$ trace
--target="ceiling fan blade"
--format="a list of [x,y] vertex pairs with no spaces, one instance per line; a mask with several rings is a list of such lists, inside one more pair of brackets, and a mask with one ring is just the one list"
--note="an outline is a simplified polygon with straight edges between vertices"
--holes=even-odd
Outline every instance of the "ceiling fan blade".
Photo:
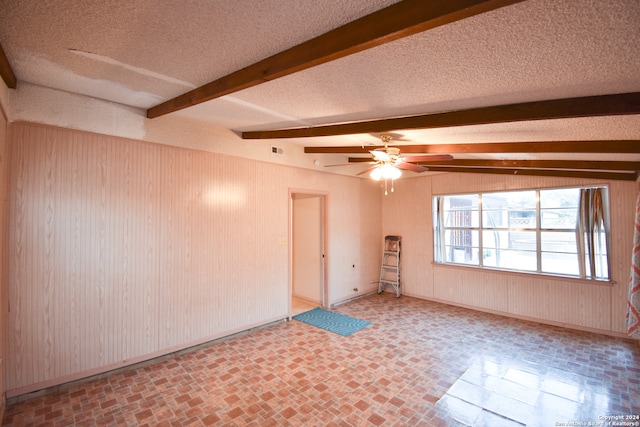
[[396,165],[397,168],[412,171],[418,173],[420,173],[428,171],[428,168],[410,163],[407,163],[403,162]]
[[364,170],[357,174],[355,175],[358,176],[363,175],[370,172],[378,167],[377,165],[370,167]]
[[371,158],[349,157],[348,160],[351,163],[369,163],[373,164],[377,162],[373,162]]
[[453,156],[446,154],[441,155],[435,155],[415,156],[411,156],[403,157],[404,162],[419,162],[438,161],[442,161],[453,160]]
[[370,152],[376,160],[381,161],[388,161],[390,158],[388,154],[384,151],[376,150],[371,150]]
[[350,166],[354,164],[352,163],[343,163],[341,164],[336,164],[324,165],[324,167],[331,167],[346,166]]

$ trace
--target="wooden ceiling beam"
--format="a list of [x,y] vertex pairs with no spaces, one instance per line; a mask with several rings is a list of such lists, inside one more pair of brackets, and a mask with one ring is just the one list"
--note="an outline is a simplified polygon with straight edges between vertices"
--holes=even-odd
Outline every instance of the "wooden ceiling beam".
[[15,89],[17,85],[17,80],[4,51],[0,44],[0,75],[4,81],[7,86],[12,89]]
[[497,168],[521,168],[544,169],[553,170],[557,169],[568,170],[592,170],[615,171],[640,171],[640,162],[624,161],[591,161],[557,160],[486,160],[464,159],[456,159],[449,161],[427,161],[417,163],[424,166],[445,166]]
[[[640,162],[624,161],[597,161],[565,160],[489,160],[467,159],[454,159],[452,160],[440,160],[416,162],[416,164],[429,167],[430,166],[478,167],[487,168],[524,168],[541,169],[588,170],[623,171],[640,171]],[[348,163],[366,163],[371,162],[371,158],[357,157],[348,157]]]
[[352,122],[339,124],[297,128],[241,132],[242,139],[274,139],[315,137],[387,132],[402,130],[440,128],[539,120],[640,114],[640,92],[548,100],[494,106],[419,115]]
[[502,7],[523,1],[524,0],[450,0],[443,2],[416,0],[404,0],[363,17],[218,79],[153,107],[147,110],[147,118],[154,118],[272,80],[408,36]]
[[635,181],[639,175],[635,172],[613,172],[591,171],[578,171],[556,170],[534,169],[510,169],[488,168],[475,168],[457,167],[435,166],[427,168],[431,172],[471,173],[490,174],[515,175],[540,176],[565,177],[578,178],[585,178],[607,180],[612,180]]
[[[455,144],[394,145],[404,154],[462,154],[497,153],[640,153],[640,140],[593,140],[591,141],[547,141],[525,142],[481,143]],[[331,154],[358,154],[367,153],[371,150],[385,148],[381,146],[368,146],[364,147],[356,146],[315,147],[304,147],[304,153]]]

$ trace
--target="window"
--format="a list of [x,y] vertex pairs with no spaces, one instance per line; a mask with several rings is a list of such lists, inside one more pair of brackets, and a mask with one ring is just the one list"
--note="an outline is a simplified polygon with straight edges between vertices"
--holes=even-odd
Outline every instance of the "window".
[[434,196],[434,235],[435,261],[439,263],[467,265],[488,268],[577,277],[599,280],[609,280],[608,239],[608,192],[606,187],[577,187],[569,188],[496,192],[476,194]]

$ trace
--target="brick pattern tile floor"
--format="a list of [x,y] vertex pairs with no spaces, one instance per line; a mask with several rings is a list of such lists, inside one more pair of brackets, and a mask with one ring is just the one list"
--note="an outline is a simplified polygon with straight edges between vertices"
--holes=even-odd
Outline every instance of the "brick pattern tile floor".
[[336,307],[335,311],[373,323],[347,338],[297,321],[282,322],[204,345],[192,350],[85,381],[9,400],[3,425],[10,426],[342,426],[556,426],[563,422],[599,422],[599,417],[640,414],[640,349],[634,341],[546,326],[406,297],[385,294],[370,296]]

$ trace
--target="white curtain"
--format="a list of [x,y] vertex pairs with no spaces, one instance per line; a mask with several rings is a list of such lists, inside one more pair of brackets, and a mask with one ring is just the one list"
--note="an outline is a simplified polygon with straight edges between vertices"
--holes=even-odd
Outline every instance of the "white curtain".
[[640,340],[640,193],[636,202],[636,209],[632,259],[628,299],[627,322],[627,329],[628,335],[632,338]]
[[444,198],[440,196],[436,196],[433,201],[434,229],[434,262],[441,263],[446,261],[446,257],[444,256],[445,246],[443,239],[443,212]]
[[584,261],[581,265],[581,277],[593,279],[602,279],[608,277],[609,273],[608,257],[609,249],[608,237],[609,233],[609,226],[606,188],[581,188],[576,230],[580,255]]

